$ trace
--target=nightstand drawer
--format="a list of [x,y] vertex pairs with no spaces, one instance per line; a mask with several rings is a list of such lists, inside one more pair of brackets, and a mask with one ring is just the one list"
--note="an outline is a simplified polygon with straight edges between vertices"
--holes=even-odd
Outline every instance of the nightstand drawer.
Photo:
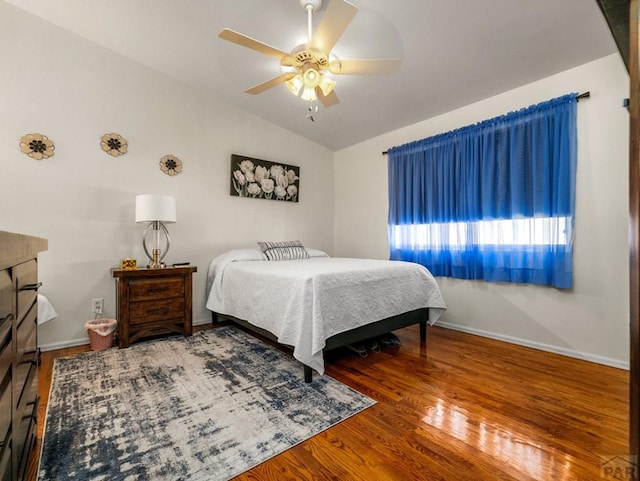
[[130,308],[130,324],[141,324],[151,322],[185,317],[185,302],[184,297],[179,298],[175,298],[138,302],[132,302]]
[[160,299],[180,297],[184,298],[185,292],[184,277],[171,277],[169,278],[137,279],[129,281],[129,297],[131,301],[140,301]]

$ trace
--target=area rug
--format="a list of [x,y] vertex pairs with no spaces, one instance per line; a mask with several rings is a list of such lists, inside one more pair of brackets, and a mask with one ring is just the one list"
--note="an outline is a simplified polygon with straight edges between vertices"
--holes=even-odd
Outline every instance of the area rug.
[[38,476],[39,481],[90,480],[228,480],[374,404],[373,400],[327,376],[315,376],[311,384],[304,383],[302,365],[288,355],[232,326],[197,333],[189,338],[177,337],[137,344],[129,348],[87,353],[55,360]]

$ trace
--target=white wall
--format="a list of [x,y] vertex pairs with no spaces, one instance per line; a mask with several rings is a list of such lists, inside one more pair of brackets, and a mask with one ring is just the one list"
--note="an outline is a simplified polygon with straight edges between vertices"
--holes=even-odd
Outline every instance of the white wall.
[[[173,241],[166,262],[189,261],[199,269],[194,278],[194,321],[209,320],[209,314],[204,307],[205,276],[210,259],[230,248],[254,246],[257,240],[301,240],[307,245],[330,251],[333,243],[332,153],[325,148],[227,105],[223,100],[207,99],[183,85],[0,1],[0,182],[0,229],[48,238],[50,250],[40,255],[40,278],[44,284],[41,292],[51,300],[60,317],[41,326],[39,333],[41,347],[50,348],[86,341],[85,322],[91,318],[91,298],[105,298],[105,316],[115,317],[115,283],[109,271],[124,257],[136,257],[142,265],[147,260],[140,244],[144,226],[134,223],[134,198],[139,193],[162,193],[176,196],[179,222],[168,226]],[[229,196],[230,153],[301,166],[300,203],[294,204]],[[35,161],[19,151],[20,136],[34,132],[45,134],[56,143],[55,155],[47,160]],[[99,148],[102,134],[117,131],[129,141],[129,153],[114,159]],[[159,158],[167,154],[177,155],[185,164],[182,175],[167,177],[158,167]]]
[[570,291],[530,285],[500,284],[442,278],[437,278],[449,308],[443,319],[443,324],[459,329],[512,341],[620,367],[628,367],[629,321],[628,271],[628,113],[621,103],[628,94],[628,77],[620,57],[615,54],[437,117],[386,134],[335,153],[335,234],[334,255],[388,259],[389,251],[387,235],[387,161],[380,153],[390,147],[451,130],[571,92],[591,91],[591,98],[578,101],[578,143],[579,147],[574,264],[574,286]]

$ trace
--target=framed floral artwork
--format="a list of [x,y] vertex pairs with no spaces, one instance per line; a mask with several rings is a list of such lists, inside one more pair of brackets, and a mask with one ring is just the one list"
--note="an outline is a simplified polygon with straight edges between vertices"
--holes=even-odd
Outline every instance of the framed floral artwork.
[[300,167],[258,159],[235,154],[231,154],[230,195],[234,196],[293,202],[299,202],[299,191]]

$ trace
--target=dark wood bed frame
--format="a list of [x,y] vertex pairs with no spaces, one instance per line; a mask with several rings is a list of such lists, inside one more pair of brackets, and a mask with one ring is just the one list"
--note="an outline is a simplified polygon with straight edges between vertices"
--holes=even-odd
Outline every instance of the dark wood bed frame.
[[[326,340],[326,345],[323,351],[327,351],[350,344],[360,342],[389,332],[398,329],[410,326],[416,324],[420,324],[420,337],[421,343],[426,342],[427,324],[429,317],[428,308],[423,308],[405,313],[362,326],[355,329],[334,335]],[[277,343],[277,338],[273,334],[246,321],[227,315],[216,313],[212,311],[212,323],[215,325],[223,321],[228,320]],[[303,364],[304,370],[304,380],[309,384],[312,380],[312,368]]]

